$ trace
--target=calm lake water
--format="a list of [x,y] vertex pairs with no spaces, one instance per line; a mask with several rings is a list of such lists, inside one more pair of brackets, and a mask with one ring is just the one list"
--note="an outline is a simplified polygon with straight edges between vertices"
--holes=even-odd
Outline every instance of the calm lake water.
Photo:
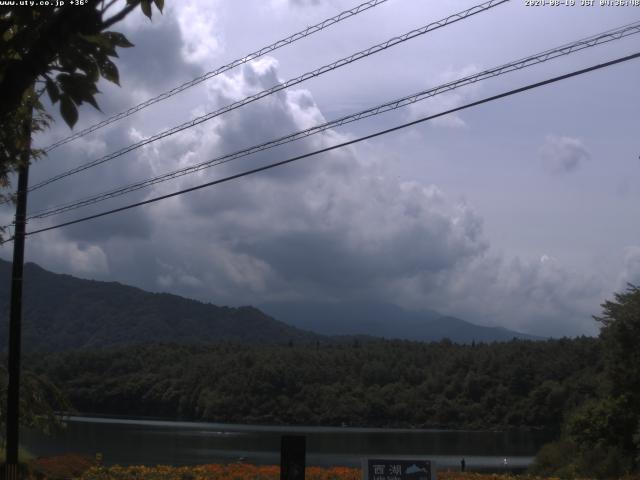
[[435,461],[437,468],[458,468],[462,457],[466,459],[467,469],[501,470],[506,456],[509,469],[519,470],[529,465],[540,446],[551,439],[551,432],[491,432],[323,427],[284,427],[103,418],[85,417],[69,417],[66,429],[51,436],[29,431],[22,431],[21,443],[36,456],[50,456],[65,453],[79,453],[93,456],[98,452],[102,453],[104,463],[125,465],[138,464],[155,465],[159,464],[188,465],[219,462],[235,462],[242,457],[246,463],[263,464],[279,464],[280,437],[287,434],[305,435],[307,444],[307,466],[360,466],[363,456],[410,455]]

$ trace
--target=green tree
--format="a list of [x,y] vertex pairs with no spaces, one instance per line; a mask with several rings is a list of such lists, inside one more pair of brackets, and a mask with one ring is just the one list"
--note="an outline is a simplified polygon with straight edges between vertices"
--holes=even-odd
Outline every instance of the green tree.
[[[133,47],[123,34],[108,30],[115,24],[123,19],[138,6],[147,17],[152,17],[152,0],[128,0],[126,5],[122,6],[114,0],[86,0],[83,6],[74,5],[70,2],[58,7],[0,6],[0,189],[9,187],[9,174],[18,169],[20,153],[24,151],[27,140],[23,132],[25,123],[30,121],[32,107],[34,111],[32,131],[38,131],[46,127],[51,118],[45,111],[39,99],[46,92],[52,104],[58,104],[62,118],[72,128],[78,118],[78,106],[86,102],[98,109],[95,96],[98,92],[97,85],[100,78],[119,84],[118,70],[112,59],[117,57],[117,48]],[[157,8],[162,11],[164,0],[153,0]],[[31,159],[41,156],[42,152],[32,151]]]
[[602,325],[600,335],[604,348],[607,385],[607,395],[603,401],[608,406],[607,410],[617,424],[618,428],[613,429],[616,435],[605,442],[608,446],[617,450],[624,462],[634,471],[640,470],[640,381],[640,288],[629,283],[626,292],[615,294],[615,301],[607,301],[602,305],[603,315],[594,319]]
[[568,419],[565,425],[565,435],[577,448],[575,459],[577,473],[601,478],[618,478],[634,470],[632,437],[634,433],[634,426],[637,422],[637,417],[622,398],[616,399],[609,397],[590,401],[578,408]]
[[[585,402],[569,415],[563,427],[563,438],[553,446],[541,450],[534,466],[533,473],[568,477],[585,476],[600,478],[615,478],[638,471],[640,465],[640,288],[630,284],[625,292],[616,294],[613,301],[602,303],[603,315],[593,318],[601,324],[600,338],[604,358],[604,372],[599,378],[599,391],[598,396]],[[553,448],[571,451],[572,455],[551,455]]]
[[600,335],[604,347],[606,367],[610,393],[614,398],[623,399],[627,402],[629,406],[636,409],[640,409],[640,287],[629,284],[626,292],[615,294],[615,301],[606,301],[603,305],[603,316],[593,318],[602,325]]
[[[1,191],[9,187],[9,175],[19,168],[22,154],[30,144],[29,136],[24,132],[38,132],[47,127],[52,119],[39,99],[46,93],[53,105],[58,104],[62,118],[72,128],[78,118],[77,107],[86,102],[99,109],[95,96],[98,92],[97,84],[101,77],[119,85],[118,69],[112,59],[118,57],[117,48],[133,47],[123,34],[108,30],[115,24],[123,19],[138,6],[147,17],[152,17],[152,0],[129,0],[123,7],[117,1],[84,0],[84,5],[74,5],[70,2],[58,7],[0,6],[0,200],[12,197]],[[43,377],[25,371],[21,386],[21,424],[46,431],[58,423],[54,411],[69,410],[70,405],[53,384]],[[5,432],[7,370],[0,369],[0,431]],[[43,152],[31,149],[29,162],[41,156]],[[153,0],[157,8],[162,12],[164,0]],[[0,241],[3,232],[0,227]]]
[[[39,375],[31,371],[25,371],[21,383],[20,409],[22,414],[21,421],[23,426],[36,429],[48,433],[55,428],[62,426],[62,422],[56,412],[71,412],[73,408],[64,394],[49,380],[45,376]],[[4,367],[0,367],[0,439],[2,439],[6,429],[6,411],[5,407],[7,394],[7,372]]]

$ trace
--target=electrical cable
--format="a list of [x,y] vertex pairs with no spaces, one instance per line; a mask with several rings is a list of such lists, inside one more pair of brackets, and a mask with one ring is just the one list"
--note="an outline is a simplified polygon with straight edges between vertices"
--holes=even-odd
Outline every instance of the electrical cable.
[[187,167],[94,195],[62,205],[40,210],[29,215],[26,220],[43,218],[64,213],[79,208],[124,195],[156,184],[174,179],[235,160],[255,153],[311,136],[324,131],[403,107],[448,91],[483,80],[535,65],[588,48],[632,35],[640,32],[640,21],[598,34],[526,57],[426,90],[410,95],[300,131]]
[[353,54],[292,79],[227,105],[215,111],[201,116],[159,133],[109,154],[37,183],[29,188],[29,192],[36,190],[59,180],[119,157],[129,152],[156,141],[167,137],[212,119],[218,116],[300,83],[379,52],[391,47],[485,11],[510,1],[511,0],[490,0],[483,3],[449,16],[441,20],[434,22]]
[[[640,57],[640,52],[575,71],[521,87],[441,112],[437,114],[431,115],[351,140],[266,165],[189,188],[156,197],[99,213],[54,225],[26,232],[25,236],[29,236],[98,218],[156,202],[240,178],[287,164],[303,159],[387,134],[440,117],[466,109],[537,88],[570,78],[632,60]],[[0,244],[3,244],[13,240],[11,237]]]
[[137,105],[119,113],[58,141],[46,147],[43,151],[48,152],[60,146],[87,135],[106,126],[129,116],[147,107],[171,97],[183,91],[218,75],[276,50],[320,31],[326,28],[383,3],[388,0],[370,0],[352,8],[344,11],[333,17],[324,20],[303,30],[246,55],[223,66],[217,68]]

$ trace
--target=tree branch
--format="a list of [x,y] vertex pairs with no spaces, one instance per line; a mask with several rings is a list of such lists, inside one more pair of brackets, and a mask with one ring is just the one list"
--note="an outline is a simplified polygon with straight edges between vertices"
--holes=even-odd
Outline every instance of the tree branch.
[[118,22],[124,18],[139,5],[139,0],[134,3],[129,5],[113,16],[107,20],[103,21],[103,30],[105,30],[114,24]]
[[104,4],[104,0],[102,3],[103,3],[101,13],[103,14],[116,3],[117,3],[118,0],[111,0],[106,6],[105,8]]
[[0,122],[8,114],[16,109],[21,101],[25,91],[32,85],[36,78],[46,72],[62,48],[68,44],[70,38],[80,32],[86,31],[89,26],[87,22],[90,18],[87,9],[94,13],[99,0],[89,0],[85,8],[64,7],[56,11],[40,30],[39,38],[30,47],[27,54],[22,59],[7,62],[6,73],[0,82],[0,89],[3,93],[3,100],[0,104]]

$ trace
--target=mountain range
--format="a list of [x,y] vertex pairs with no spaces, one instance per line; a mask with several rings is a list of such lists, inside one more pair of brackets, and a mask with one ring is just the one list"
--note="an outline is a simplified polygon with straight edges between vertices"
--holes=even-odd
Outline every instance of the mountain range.
[[[80,279],[69,275],[52,273],[33,263],[26,263],[24,271],[23,321],[22,340],[26,351],[55,351],[120,347],[139,344],[172,343],[200,345],[223,342],[284,345],[292,343],[343,342],[359,338],[365,341],[372,336],[434,342],[446,338],[459,343],[501,341],[515,338],[538,339],[502,328],[484,327],[432,311],[410,312],[389,304],[341,303],[337,304],[305,303],[272,303],[262,305],[260,309],[251,306],[235,307],[218,306],[166,293],[153,293],[119,283]],[[0,351],[6,350],[10,292],[11,264],[0,259]]]
[[[115,282],[105,282],[80,279],[69,275],[52,273],[33,263],[26,263],[24,270],[23,320],[22,340],[24,349],[30,351],[54,351],[119,347],[139,344],[172,343],[202,345],[224,341],[245,343],[282,344],[289,342],[316,342],[319,336],[287,325],[250,306],[235,308],[217,306],[165,293],[151,293]],[[0,344],[3,348],[7,343],[11,264],[0,260]]]
[[529,340],[540,340],[544,338],[525,334],[499,327],[489,327],[477,325],[461,319],[431,310],[410,311],[393,304],[370,302],[345,302],[331,303],[309,302],[274,302],[257,305],[262,311],[292,326],[324,335],[353,335],[364,334],[391,339],[401,339],[430,342],[448,338],[457,343],[508,341],[514,338]]

